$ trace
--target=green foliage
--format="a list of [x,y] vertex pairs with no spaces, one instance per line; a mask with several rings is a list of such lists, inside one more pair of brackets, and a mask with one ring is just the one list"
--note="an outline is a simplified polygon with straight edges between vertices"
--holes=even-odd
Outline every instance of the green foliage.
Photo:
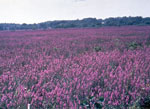
[[88,51],[90,49],[87,47],[85,47],[85,51]]
[[146,44],[148,46],[150,46],[150,35],[147,39]]
[[45,53],[45,55],[50,56],[51,54],[51,50],[47,50]]
[[26,62],[24,61],[21,63],[23,67],[26,65]]
[[53,48],[55,52],[56,51],[59,49],[55,47]]
[[104,102],[104,97],[100,97],[99,100],[100,102]]
[[128,46],[129,49],[134,50],[138,48],[138,47],[142,47],[142,44],[140,43],[135,42],[131,42]]
[[82,106],[90,109],[91,107],[90,103],[91,104],[93,104],[95,108],[96,109],[102,109],[103,105],[102,103],[104,102],[104,97],[101,97],[97,100],[93,100],[96,98],[93,96],[89,96],[87,99],[82,101],[80,105]]
[[110,63],[109,63],[112,68],[115,69],[119,66],[119,63],[114,61],[110,61]]
[[145,109],[149,109],[150,107],[150,97],[143,97],[145,98],[141,98],[139,102],[141,108]]
[[150,109],[150,96],[146,96],[148,97],[138,97],[140,98],[136,100],[133,104],[133,105],[130,106],[129,109]]
[[97,46],[95,48],[94,46],[94,51],[98,52],[102,50],[101,47]]
[[3,73],[3,70],[1,66],[0,69],[0,77]]
[[89,99],[90,101],[94,99],[94,96],[90,96]]
[[102,109],[103,106],[101,104],[96,102],[94,105],[95,105],[96,109]]
[[81,105],[85,107],[89,106],[89,104],[87,100],[85,100],[81,102]]

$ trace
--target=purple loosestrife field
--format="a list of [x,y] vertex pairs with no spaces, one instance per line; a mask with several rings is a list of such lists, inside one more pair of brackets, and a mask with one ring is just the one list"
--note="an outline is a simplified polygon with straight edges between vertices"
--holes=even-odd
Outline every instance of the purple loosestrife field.
[[32,109],[79,109],[101,109],[102,107],[106,109],[112,108],[125,109],[133,105],[139,99],[150,96],[150,26],[142,26],[138,27],[134,26],[130,27],[106,27],[94,29],[64,29],[46,30],[24,31],[6,31],[0,32],[0,107],[3,109],[11,108],[12,109],[26,109],[28,104],[31,104]]

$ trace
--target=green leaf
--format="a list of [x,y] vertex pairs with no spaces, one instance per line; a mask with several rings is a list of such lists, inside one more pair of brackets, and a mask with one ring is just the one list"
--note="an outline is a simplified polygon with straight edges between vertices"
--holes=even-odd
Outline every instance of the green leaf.
[[89,98],[91,101],[94,97],[95,96],[90,96]]
[[100,97],[99,100],[101,102],[105,101],[104,100],[104,97]]
[[101,47],[97,46],[98,47],[94,47],[94,50],[97,52],[101,51]]
[[85,100],[81,102],[82,107],[83,106],[85,106],[89,105],[87,101]]
[[96,109],[102,109],[103,106],[101,104],[97,103],[95,103],[95,105]]

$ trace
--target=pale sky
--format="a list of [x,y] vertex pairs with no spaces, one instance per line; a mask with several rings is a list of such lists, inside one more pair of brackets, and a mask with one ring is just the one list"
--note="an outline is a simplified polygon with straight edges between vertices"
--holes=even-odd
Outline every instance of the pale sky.
[[58,20],[67,20],[80,19],[89,17],[100,18],[105,19],[103,18],[113,17],[132,16],[137,16],[150,17],[150,0],[0,0],[0,23],[38,23],[47,21]]

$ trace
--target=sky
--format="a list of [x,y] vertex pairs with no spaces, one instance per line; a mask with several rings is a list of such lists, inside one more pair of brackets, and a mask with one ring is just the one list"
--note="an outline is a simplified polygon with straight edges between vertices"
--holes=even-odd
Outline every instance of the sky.
[[60,20],[73,20],[86,18],[90,17],[95,18],[102,18],[102,19],[110,17],[134,16],[137,16],[150,17],[150,0],[0,0],[0,23],[38,23],[47,21]]

